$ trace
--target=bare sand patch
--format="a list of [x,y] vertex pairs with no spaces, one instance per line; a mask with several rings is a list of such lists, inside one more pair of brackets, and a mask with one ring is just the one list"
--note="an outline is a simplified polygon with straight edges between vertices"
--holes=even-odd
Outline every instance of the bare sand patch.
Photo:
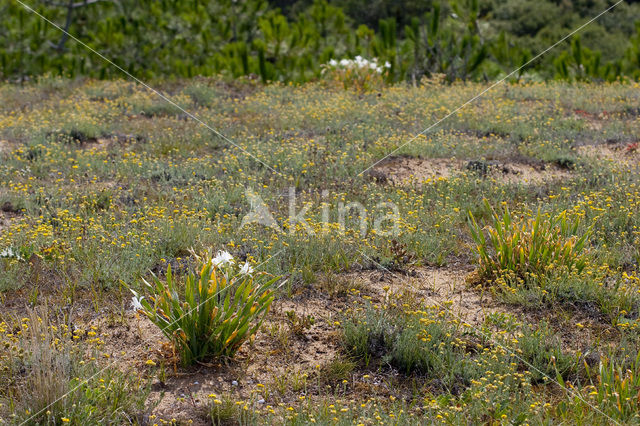
[[543,163],[537,164],[513,163],[506,163],[498,166],[492,174],[498,181],[509,183],[539,184],[551,181],[570,178],[571,174],[570,170],[558,166],[553,164],[547,164]]
[[411,181],[424,182],[430,180],[441,178],[448,178],[457,170],[459,170],[462,164],[460,161],[453,159],[437,158],[427,159],[404,157],[395,157],[375,168],[377,172],[384,176],[390,181],[396,184],[405,183]]
[[499,183],[510,184],[537,184],[571,177],[571,171],[553,164],[538,162],[499,161],[495,160],[490,161],[478,160],[465,161],[452,158],[433,158],[427,159],[407,157],[395,157],[383,163],[374,169],[371,174],[372,178],[382,183],[389,182],[400,185],[405,184],[419,185],[441,179],[448,179],[457,175],[474,174],[480,178],[494,180]]
[[369,271],[354,273],[354,277],[365,281],[367,288],[371,291],[372,301],[378,303],[398,298],[403,294],[409,293],[414,300],[423,302],[428,305],[437,305],[447,309],[460,319],[472,325],[480,325],[487,314],[498,312],[508,312],[507,307],[498,302],[489,293],[485,294],[469,288],[464,279],[471,271],[467,269],[452,268],[424,268],[414,269],[411,274],[401,274],[384,271]]
[[640,146],[636,143],[628,144],[607,144],[587,145],[579,146],[577,149],[579,155],[602,162],[616,168],[622,167],[627,169],[630,168],[638,168],[640,165]]

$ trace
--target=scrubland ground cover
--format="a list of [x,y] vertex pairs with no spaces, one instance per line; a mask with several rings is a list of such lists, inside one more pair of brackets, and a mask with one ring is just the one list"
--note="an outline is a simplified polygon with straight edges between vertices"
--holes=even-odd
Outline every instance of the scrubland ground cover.
[[[130,82],[46,79],[26,86],[0,86],[0,422],[11,424],[167,423],[408,424],[639,423],[640,205],[638,136],[640,91],[637,84],[560,84],[504,85],[488,93],[408,144],[404,143],[486,87],[481,84],[394,86],[366,92],[328,83],[260,86],[251,81],[189,80],[161,84],[168,98],[229,138],[235,146],[186,116],[183,111]],[[210,291],[195,281],[202,272],[198,252],[226,250],[241,264],[280,279],[269,289],[275,300],[256,333],[224,353],[236,356],[184,361],[179,349],[147,317],[133,310],[130,289],[151,298],[142,280],[174,288],[162,298],[180,313],[179,294]],[[271,212],[271,222],[246,220],[258,205]],[[235,336],[210,323],[233,346]]]

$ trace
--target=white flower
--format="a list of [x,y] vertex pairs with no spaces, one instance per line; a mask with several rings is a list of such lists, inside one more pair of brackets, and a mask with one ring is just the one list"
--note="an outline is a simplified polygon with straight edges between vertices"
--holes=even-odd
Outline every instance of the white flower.
[[359,55],[352,59],[348,59],[344,58],[340,60],[332,59],[328,62],[328,65],[335,68],[348,69],[359,69],[364,71],[368,70],[380,73],[386,68],[390,68],[391,64],[387,61],[384,65],[384,67],[378,64],[378,58],[373,58],[369,60]]
[[140,302],[141,299],[142,301],[142,298],[139,299],[135,296],[133,296],[131,300],[132,309],[135,311],[143,310],[144,309]]
[[239,272],[242,275],[248,275],[252,273],[253,271],[253,267],[247,262],[245,262],[245,263],[241,268]]
[[15,251],[12,247],[8,247],[0,251],[0,258],[14,258],[19,260],[23,260],[19,253]]
[[225,251],[219,251],[216,256],[217,257],[213,258],[212,262],[214,266],[219,266],[232,263],[234,259],[233,258],[233,257],[229,252]]

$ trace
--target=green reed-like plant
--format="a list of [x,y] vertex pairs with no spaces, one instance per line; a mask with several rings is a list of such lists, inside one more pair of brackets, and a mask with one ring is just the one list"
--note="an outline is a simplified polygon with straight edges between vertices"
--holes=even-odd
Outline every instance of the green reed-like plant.
[[228,253],[220,253],[214,258],[210,252],[201,257],[196,256],[201,266],[199,274],[191,273],[187,276],[183,287],[178,285],[169,267],[164,281],[155,276],[152,284],[143,279],[144,284],[153,295],[146,297],[141,297],[134,291],[133,303],[135,308],[149,318],[171,340],[181,356],[183,364],[188,365],[201,360],[223,356],[231,357],[245,341],[254,335],[262,323],[274,298],[272,287],[279,277],[266,280],[260,279],[264,274],[254,273],[248,264],[240,267]]
[[[579,273],[585,266],[586,260],[582,253],[592,230],[590,226],[582,235],[577,236],[580,224],[579,219],[570,220],[564,211],[556,215],[548,216],[542,215],[539,208],[534,219],[523,220],[515,222],[507,208],[502,215],[497,214],[485,200],[487,208],[492,211],[493,224],[484,228],[476,222],[473,214],[469,211],[469,226],[472,237],[476,244],[475,249],[478,255],[482,275],[489,277],[501,276],[505,271],[514,273],[520,278],[531,274],[539,276],[547,274],[551,269],[559,268],[576,269]],[[490,238],[485,237],[485,228]]]
[[604,356],[598,366],[597,370],[591,370],[589,366],[585,364],[587,376],[591,378],[591,383],[580,390],[579,394],[569,386],[565,384],[562,378],[558,376],[558,381],[567,391],[568,400],[560,402],[556,408],[556,412],[565,423],[600,424],[637,424],[640,405],[640,354],[632,358],[622,361]]
[[598,379],[594,386],[596,394],[592,392],[598,406],[605,408],[605,412],[614,418],[622,420],[630,419],[637,415],[640,404],[640,353],[630,363],[626,368],[620,363],[606,357],[599,363]]

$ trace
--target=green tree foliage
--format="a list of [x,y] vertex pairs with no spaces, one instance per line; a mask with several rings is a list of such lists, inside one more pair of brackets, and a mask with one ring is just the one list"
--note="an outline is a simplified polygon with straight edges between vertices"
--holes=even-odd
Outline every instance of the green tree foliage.
[[[612,4],[611,0],[583,0],[572,2],[544,0],[443,0],[439,1],[381,0],[366,2],[359,0],[220,0],[215,2],[202,0],[85,0],[67,1],[31,0],[34,9],[129,72],[141,78],[222,74],[231,77],[254,75],[265,81],[307,81],[321,76],[322,65],[333,59],[352,58],[358,55],[392,64],[386,78],[392,81],[414,81],[437,74],[444,75],[448,81],[498,78],[527,63],[530,59],[569,32]],[[84,75],[101,78],[120,76],[120,71],[13,0],[0,0],[0,78],[13,80],[47,73],[71,76]],[[542,78],[614,80],[622,76],[637,78],[640,55],[640,39],[635,21],[640,19],[640,5],[623,3],[583,30],[580,39],[573,39],[531,64],[526,71]],[[513,78],[523,78],[523,70]]]

